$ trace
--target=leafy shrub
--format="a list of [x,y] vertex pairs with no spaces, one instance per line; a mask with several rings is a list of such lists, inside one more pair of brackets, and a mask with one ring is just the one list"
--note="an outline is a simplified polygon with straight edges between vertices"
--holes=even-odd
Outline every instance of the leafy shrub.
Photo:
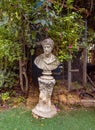
[[14,73],[16,72],[12,71],[7,70],[9,71],[4,70],[0,70],[0,88],[7,87],[11,88],[11,87],[15,86],[16,82],[17,84],[17,79],[18,75]]

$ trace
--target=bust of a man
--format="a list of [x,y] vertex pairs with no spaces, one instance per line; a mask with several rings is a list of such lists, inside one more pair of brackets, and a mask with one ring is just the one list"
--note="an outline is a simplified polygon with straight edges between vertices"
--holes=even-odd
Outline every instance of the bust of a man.
[[36,60],[35,58],[34,62],[36,66],[44,71],[51,71],[57,68],[59,64],[59,62],[55,55],[52,54],[52,52],[54,45],[54,41],[50,38],[48,38],[44,40],[41,42],[41,44],[43,48],[44,53],[43,53],[36,57]]
[[50,118],[54,116],[57,112],[55,107],[51,102],[51,97],[54,85],[55,85],[55,80],[52,75],[52,72],[51,71],[57,68],[59,64],[59,62],[57,58],[52,54],[53,46],[54,48],[54,43],[52,39],[50,38],[48,38],[46,39],[41,42],[40,42],[43,48],[44,53],[43,53],[36,57],[36,59],[34,61],[35,65],[39,68],[43,70],[42,74],[39,78],[38,76],[39,88],[40,93],[39,96],[39,101],[35,108],[32,110],[33,114],[35,114],[41,117],[48,118]]

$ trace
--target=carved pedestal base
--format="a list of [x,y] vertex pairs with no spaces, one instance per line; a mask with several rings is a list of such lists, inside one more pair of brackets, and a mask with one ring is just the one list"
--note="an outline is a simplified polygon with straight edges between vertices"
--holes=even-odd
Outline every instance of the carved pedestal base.
[[48,118],[50,118],[54,116],[57,112],[55,106],[51,104],[51,97],[53,89],[55,83],[55,79],[51,76],[49,77],[48,75],[46,80],[44,77],[45,76],[42,76],[38,78],[39,84],[40,95],[39,96],[39,102],[36,106],[32,111],[32,113],[33,113],[41,117]]

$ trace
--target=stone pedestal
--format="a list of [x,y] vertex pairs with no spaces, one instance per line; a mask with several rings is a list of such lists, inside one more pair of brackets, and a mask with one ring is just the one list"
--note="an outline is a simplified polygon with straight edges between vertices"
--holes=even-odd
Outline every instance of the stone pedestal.
[[54,105],[52,104],[51,103],[51,97],[54,85],[55,85],[55,79],[51,76],[42,76],[38,78],[39,84],[39,88],[40,92],[39,97],[39,101],[35,108],[32,110],[32,113],[37,115],[38,116],[45,118],[50,118],[54,116],[57,112],[57,111]]

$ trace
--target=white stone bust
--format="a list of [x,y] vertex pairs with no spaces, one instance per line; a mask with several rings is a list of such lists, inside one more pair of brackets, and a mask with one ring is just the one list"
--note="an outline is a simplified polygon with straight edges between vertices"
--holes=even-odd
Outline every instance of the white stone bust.
[[35,65],[39,68],[45,71],[51,71],[57,68],[59,64],[59,62],[55,55],[52,54],[52,52],[54,45],[54,41],[50,38],[48,38],[44,40],[41,42],[42,48],[43,46],[44,53],[43,53],[36,57],[36,59],[34,61]]

